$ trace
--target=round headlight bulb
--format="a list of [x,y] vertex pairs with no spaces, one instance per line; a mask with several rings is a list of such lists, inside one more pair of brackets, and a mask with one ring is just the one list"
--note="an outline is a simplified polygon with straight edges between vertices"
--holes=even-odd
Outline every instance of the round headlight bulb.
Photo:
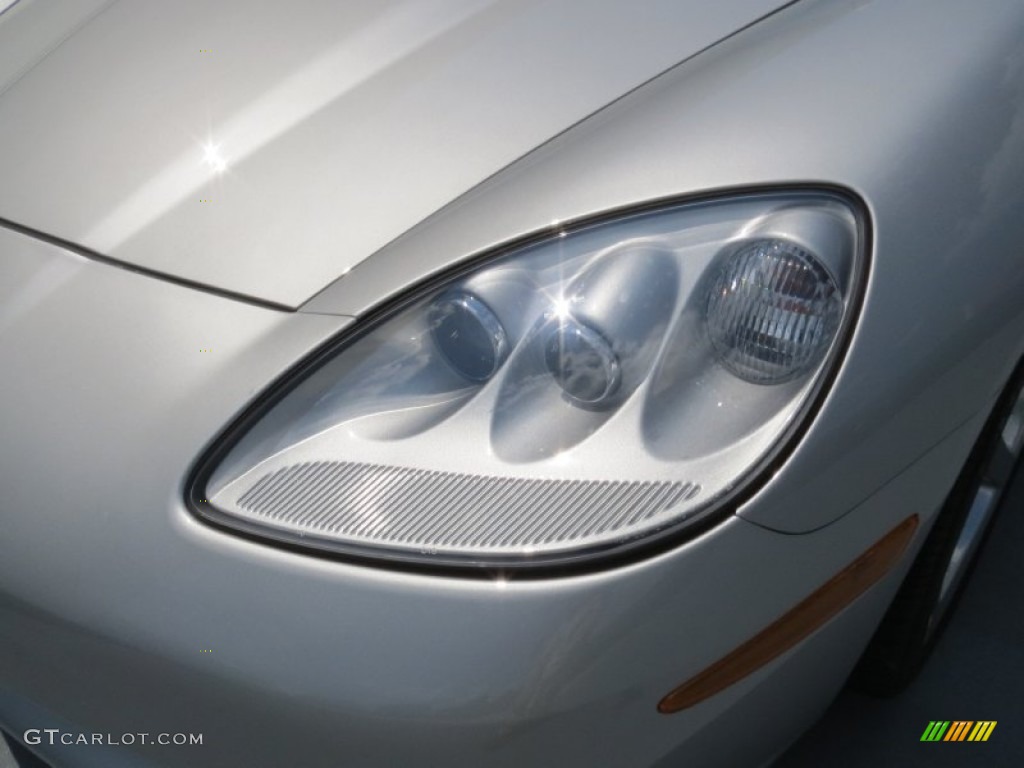
[[784,239],[762,239],[745,244],[727,259],[711,284],[707,302],[706,323],[710,341],[722,365],[739,378],[756,384],[777,384],[795,379],[811,371],[830,347],[838,329],[843,310],[841,294],[835,280],[817,257],[797,244]]
[[429,310],[429,322],[435,346],[451,367],[463,377],[473,382],[484,382],[491,378],[507,357],[509,346],[506,332],[496,314],[481,300],[472,294],[462,291],[454,291],[438,298]]
[[571,400],[584,405],[599,405],[615,394],[621,379],[620,363],[610,345],[600,333],[573,318],[569,317],[558,320],[547,337],[544,346],[544,360],[548,370]]

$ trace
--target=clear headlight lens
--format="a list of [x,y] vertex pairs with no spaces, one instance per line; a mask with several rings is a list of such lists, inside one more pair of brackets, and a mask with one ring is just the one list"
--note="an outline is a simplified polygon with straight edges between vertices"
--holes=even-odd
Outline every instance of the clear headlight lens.
[[843,312],[842,298],[835,281],[816,257],[791,241],[771,239],[755,241],[744,246],[728,259],[719,272],[709,296],[707,318],[711,341],[722,363],[738,376],[752,382],[779,383],[809,371],[830,347]]
[[451,564],[518,564],[587,557],[675,531],[714,512],[775,455],[806,410],[851,323],[851,302],[863,273],[856,217],[847,204],[829,194],[791,193],[676,206],[558,233],[546,241],[502,255],[350,333],[324,363],[279,395],[194,487],[201,515],[272,538],[340,552]]
[[430,326],[436,348],[453,369],[472,382],[484,382],[493,376],[504,361],[508,351],[507,335],[500,320],[486,304],[472,294],[462,291],[456,291],[437,300],[431,306]]

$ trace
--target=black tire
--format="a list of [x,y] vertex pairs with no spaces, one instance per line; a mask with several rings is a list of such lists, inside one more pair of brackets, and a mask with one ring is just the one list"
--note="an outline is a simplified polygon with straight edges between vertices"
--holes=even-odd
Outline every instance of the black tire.
[[[1003,432],[1011,418],[1018,418],[1024,382],[1024,364],[1022,360],[987,422],[967,462],[916,559],[880,625],[850,677],[849,684],[854,689],[874,696],[891,697],[903,691],[917,676],[950,618],[982,550],[993,520],[999,513],[1006,487],[1021,464],[1020,450],[1012,451],[1003,441]],[[976,533],[966,529],[972,508],[983,492],[991,509],[980,526],[972,520]],[[976,543],[961,565],[953,565],[954,552],[963,535]],[[944,582],[950,572],[952,584],[943,589]]]

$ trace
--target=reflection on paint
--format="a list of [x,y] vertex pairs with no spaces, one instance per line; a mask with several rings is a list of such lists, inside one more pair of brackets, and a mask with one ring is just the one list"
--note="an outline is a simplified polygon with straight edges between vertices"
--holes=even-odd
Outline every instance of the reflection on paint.
[[221,151],[221,145],[208,140],[203,146],[203,161],[214,173],[219,174],[223,173],[227,168],[227,161]]
[[[279,83],[215,128],[217,142],[209,140],[201,144],[202,162],[196,163],[195,147],[191,147],[128,197],[81,239],[100,252],[109,253],[180,203],[190,198],[215,175],[223,174],[230,165],[222,147],[231,147],[230,164],[235,165],[325,106],[366,82],[492,4],[495,0],[409,0],[384,12],[365,28],[345,39],[301,69],[286,76]],[[205,125],[197,134],[207,134]]]

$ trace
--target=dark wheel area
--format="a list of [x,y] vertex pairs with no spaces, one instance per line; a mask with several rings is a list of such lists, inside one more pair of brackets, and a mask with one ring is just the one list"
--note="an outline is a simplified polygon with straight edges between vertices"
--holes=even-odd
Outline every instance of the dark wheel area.
[[[772,768],[862,768],[873,766],[919,768],[1020,768],[1024,747],[1024,729],[1019,725],[1020,695],[1024,687],[1024,613],[1020,609],[1020,587],[1024,579],[1024,471],[1023,465],[1016,473],[1006,497],[1003,513],[993,520],[991,535],[956,608],[956,617],[941,634],[920,674],[899,697],[880,698],[846,688],[822,717]],[[919,739],[931,720],[995,720],[999,723],[988,742],[981,744],[922,743]]]
[[46,764],[37,758],[16,740],[0,731],[0,768],[49,768]]
[[953,612],[995,517],[1006,504],[1006,490],[1024,453],[1024,367],[1023,363],[1017,369],[982,432],[981,436],[909,573],[849,681],[853,689],[876,696],[892,696],[903,691],[918,674]]

